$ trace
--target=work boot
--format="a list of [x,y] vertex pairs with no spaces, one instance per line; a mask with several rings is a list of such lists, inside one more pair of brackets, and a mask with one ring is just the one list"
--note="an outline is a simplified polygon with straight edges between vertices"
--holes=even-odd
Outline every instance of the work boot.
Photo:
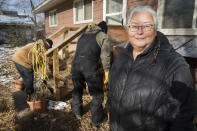
[[77,113],[75,113],[75,117],[79,120],[81,119],[82,115]]
[[91,125],[97,127],[101,124],[107,121],[107,119],[108,119],[106,115],[104,115],[101,121],[97,122],[94,122],[92,121]]
[[79,120],[81,119],[83,112],[83,110],[81,106],[79,109],[75,110],[72,108],[73,113],[74,113],[76,118]]

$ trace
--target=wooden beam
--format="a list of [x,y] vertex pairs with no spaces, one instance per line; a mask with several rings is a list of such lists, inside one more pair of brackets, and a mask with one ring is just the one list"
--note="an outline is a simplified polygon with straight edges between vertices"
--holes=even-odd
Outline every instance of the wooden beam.
[[61,96],[59,95],[61,95],[60,92],[60,88],[58,88],[58,84],[59,80],[55,77],[59,74],[59,64],[58,53],[58,49],[56,49],[53,53],[53,71],[54,85],[55,93],[57,101],[58,99],[59,101]]
[[63,41],[67,36],[68,38],[68,32],[71,30],[67,30],[63,33],[62,38]]
[[177,47],[173,48],[176,50],[184,46],[190,42],[193,41],[195,37],[192,37],[192,38],[182,44]]
[[62,75],[58,74],[54,77],[57,77],[55,78],[64,82],[67,82],[67,78],[66,80]]
[[47,51],[45,55],[47,56],[51,56],[53,51],[57,49],[59,50],[63,48],[65,45],[69,43],[81,34],[87,29],[88,25],[87,24],[85,25],[80,28],[75,32],[61,42],[57,44],[52,48]]
[[52,39],[54,39],[61,34],[68,30],[71,31],[75,31],[80,27],[69,27],[65,26],[61,28],[52,34],[47,38]]
[[59,36],[60,35],[68,30],[73,31],[74,31],[78,29],[78,27],[69,27],[65,26],[61,28],[49,36],[48,38],[52,40]]
[[[59,54],[61,59],[64,59],[65,57],[66,48],[68,47],[64,46],[61,50],[61,54]],[[62,35],[62,40],[63,40],[68,37],[68,34],[69,30],[65,31]]]

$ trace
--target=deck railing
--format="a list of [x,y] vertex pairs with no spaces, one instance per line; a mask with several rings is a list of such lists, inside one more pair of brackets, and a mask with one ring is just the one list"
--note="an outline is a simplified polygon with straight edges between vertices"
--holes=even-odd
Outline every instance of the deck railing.
[[47,51],[45,55],[48,57],[52,57],[53,59],[53,75],[54,83],[54,87],[53,87],[55,91],[54,92],[56,96],[56,99],[59,100],[61,96],[60,94],[61,92],[60,88],[58,86],[59,81],[62,81],[67,82],[67,78],[66,80],[62,75],[59,74],[59,64],[58,51],[59,51],[64,47],[69,45],[74,39],[80,35],[87,29],[88,25],[85,25],[83,26],[78,29],[75,27],[71,28],[73,27],[64,27],[60,29],[48,37],[49,38],[53,40],[54,39],[59,36],[63,34],[65,34],[65,32],[77,30],[74,32],[69,36],[64,39],[64,40],[57,44],[52,48]]

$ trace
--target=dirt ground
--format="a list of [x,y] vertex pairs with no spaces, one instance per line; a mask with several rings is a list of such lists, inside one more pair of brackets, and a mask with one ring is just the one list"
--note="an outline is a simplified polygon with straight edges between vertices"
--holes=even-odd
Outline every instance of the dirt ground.
[[60,101],[66,102],[69,106],[64,110],[60,111],[48,109],[44,110],[46,111],[36,113],[29,110],[29,106],[26,102],[26,94],[21,91],[17,91],[14,87],[12,83],[13,80],[19,79],[19,76],[11,60],[12,55],[16,49],[10,48],[11,52],[1,48],[0,49],[1,56],[0,61],[0,78],[1,76],[0,83],[0,91],[1,89],[0,96],[0,131],[10,131],[14,130],[19,131],[109,131],[109,121],[105,122],[98,127],[91,127],[91,120],[90,107],[91,97],[86,93],[84,94],[83,99],[84,113],[81,120],[77,120],[71,110],[71,93],[67,93],[69,94]]

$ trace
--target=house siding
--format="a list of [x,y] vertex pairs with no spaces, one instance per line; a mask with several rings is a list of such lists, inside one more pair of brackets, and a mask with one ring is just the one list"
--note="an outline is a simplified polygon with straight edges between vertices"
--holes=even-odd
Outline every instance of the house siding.
[[[69,0],[59,5],[56,6],[51,10],[56,9],[57,9],[58,25],[53,27],[50,27],[49,24],[49,11],[45,12],[45,29],[46,37],[47,37],[52,34],[56,31],[64,26],[73,27],[79,27],[86,23],[80,24],[74,24],[73,4],[73,0]],[[93,3],[93,22],[96,23],[97,23],[103,20],[103,11],[102,13],[103,7],[103,0],[94,0]],[[63,33],[62,35],[57,37],[57,38],[53,40],[55,44],[56,44],[62,41],[63,39]]]
[[127,19],[129,17],[129,13],[130,13],[132,9],[138,5],[147,5],[151,6],[154,10],[157,10],[158,2],[158,0],[127,0],[127,10],[126,8],[127,12]]
[[[85,23],[81,24],[74,24],[73,4],[73,0],[68,0],[63,3],[54,7],[52,10],[55,9],[57,9],[58,25],[53,27],[50,27],[49,24],[49,11],[45,12],[45,29],[46,37],[47,37],[59,29],[64,26],[75,27],[79,27],[83,25]],[[158,0],[134,0],[136,1],[131,0],[127,0],[127,18],[129,14],[129,13],[135,6],[140,5],[148,5],[152,6],[156,11],[157,7]],[[103,20],[103,0],[93,0],[93,22],[96,23],[97,23]],[[55,45],[57,43],[58,43],[63,39],[63,35],[58,37],[54,40]]]
[[[46,37],[47,37],[55,32],[59,29],[63,27],[64,26],[73,26],[73,1],[69,0],[59,5],[56,6],[51,10],[56,9],[57,11],[57,24],[58,22],[57,26],[51,27],[49,25],[49,12],[50,10],[46,12],[45,13],[45,29]],[[57,38],[53,40],[55,45],[56,44],[59,43],[63,38],[63,33],[62,35],[57,37]]]
[[136,1],[131,0],[127,0],[127,11],[131,11],[132,9],[138,5],[148,5],[152,6],[156,11],[157,7],[158,0],[134,0]]

